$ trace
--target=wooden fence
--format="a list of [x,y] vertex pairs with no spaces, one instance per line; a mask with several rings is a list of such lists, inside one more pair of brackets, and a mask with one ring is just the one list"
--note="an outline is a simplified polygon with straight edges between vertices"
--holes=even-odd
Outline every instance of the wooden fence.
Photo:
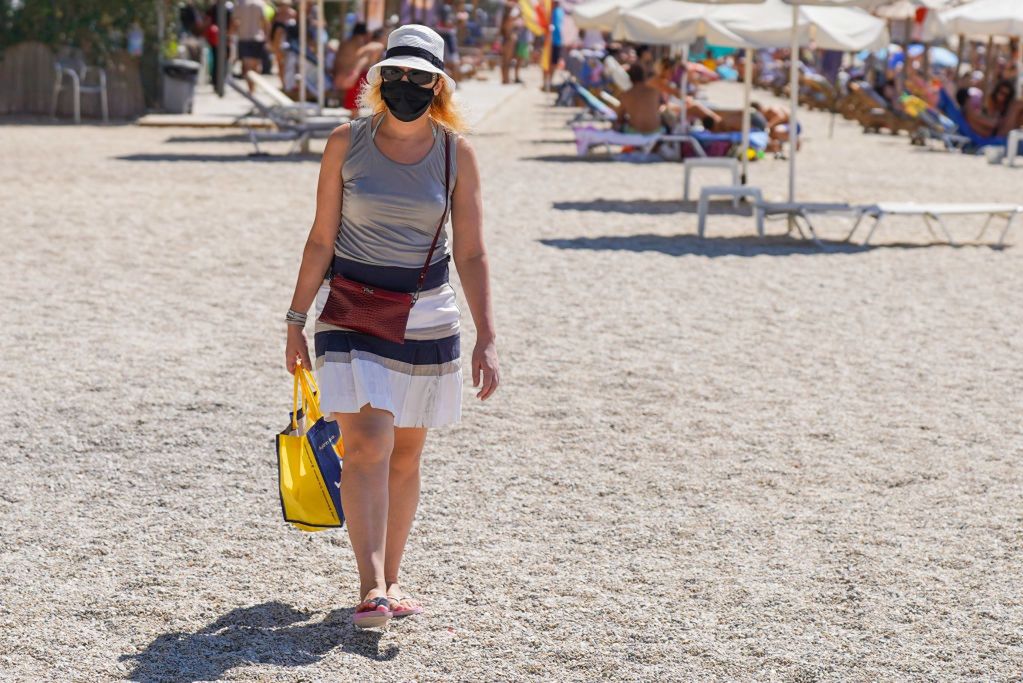
[[[38,42],[25,42],[5,50],[0,65],[0,115],[11,114],[49,115],[51,111],[56,59],[52,50]],[[111,119],[134,119],[145,113],[145,106],[139,60],[123,51],[114,54],[106,67],[109,114]],[[57,117],[70,118],[73,114],[70,80],[65,76],[58,103]],[[82,119],[102,119],[99,96],[83,94],[81,100]],[[90,73],[87,84],[95,83],[96,73]]]

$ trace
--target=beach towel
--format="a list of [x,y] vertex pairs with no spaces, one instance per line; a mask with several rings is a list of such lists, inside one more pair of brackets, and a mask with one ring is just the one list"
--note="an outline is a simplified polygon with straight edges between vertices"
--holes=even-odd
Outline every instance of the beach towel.
[[310,532],[341,527],[344,521],[340,493],[343,447],[340,431],[336,422],[326,420],[320,411],[317,387],[311,373],[299,364],[294,374],[293,403],[290,424],[276,438],[280,500],[285,521],[301,530]]

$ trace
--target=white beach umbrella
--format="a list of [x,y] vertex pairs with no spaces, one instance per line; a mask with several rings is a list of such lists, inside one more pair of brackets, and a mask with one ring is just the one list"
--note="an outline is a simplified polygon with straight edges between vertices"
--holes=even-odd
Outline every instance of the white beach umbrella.
[[[651,44],[674,45],[687,45],[701,38],[712,44],[723,47],[742,48],[746,50],[746,66],[744,84],[744,100],[741,143],[742,181],[746,182],[748,171],[748,153],[750,138],[750,107],[752,84],[753,45],[728,30],[723,23],[730,17],[735,18],[741,16],[746,9],[765,0],[654,0],[636,6],[621,13],[612,30],[615,39]],[[682,85],[683,98],[686,90],[686,79],[684,75]]]
[[[928,35],[966,35],[1009,36],[1023,39],[1023,0],[975,0],[974,2],[940,12],[935,21],[928,23],[927,30]],[[1023,44],[1017,56],[1017,96],[1023,94]]]
[[638,43],[662,45],[679,45],[690,44],[702,37],[708,43],[724,47],[742,48],[747,46],[746,42],[726,29],[721,19],[725,18],[728,10],[735,11],[737,4],[732,4],[726,9],[718,4],[696,0],[649,0],[622,12],[610,30],[616,40],[626,40]]
[[571,11],[572,20],[579,29],[593,29],[608,32],[612,31],[620,15],[625,11],[634,7],[650,2],[650,0],[590,0],[574,6]]
[[[677,45],[687,46],[699,38],[713,44],[725,47],[746,48],[746,64],[752,64],[752,50],[750,45],[725,29],[720,22],[726,15],[724,5],[734,12],[765,0],[653,0],[628,9],[621,13],[612,30],[615,38],[650,44]],[[747,67],[744,82],[744,99],[741,148],[742,168],[742,183],[746,182],[748,170],[748,153],[750,137],[750,104],[752,84],[752,69]],[[681,89],[685,98],[687,77],[684,71]],[[687,50],[683,49],[684,59],[688,60]],[[683,111],[683,127],[686,118]]]
[[752,8],[743,17],[725,22],[725,27],[745,40],[768,47],[787,47],[791,50],[790,73],[791,115],[789,141],[789,201],[794,203],[796,196],[796,165],[798,136],[799,50],[801,46],[813,44],[820,48],[843,51],[855,51],[865,49],[879,49],[889,44],[889,37],[885,21],[872,16],[860,7],[878,4],[873,0],[769,0]]

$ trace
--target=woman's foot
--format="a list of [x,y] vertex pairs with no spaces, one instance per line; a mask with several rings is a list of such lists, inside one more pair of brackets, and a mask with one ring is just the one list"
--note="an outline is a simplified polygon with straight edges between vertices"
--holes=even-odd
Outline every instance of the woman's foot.
[[403,591],[398,583],[393,583],[388,586],[387,595],[391,612],[394,617],[405,617],[423,613],[423,609],[420,601]]
[[391,610],[389,597],[383,591],[377,588],[367,592],[353,614],[352,621],[357,628],[374,628],[384,626],[394,616]]

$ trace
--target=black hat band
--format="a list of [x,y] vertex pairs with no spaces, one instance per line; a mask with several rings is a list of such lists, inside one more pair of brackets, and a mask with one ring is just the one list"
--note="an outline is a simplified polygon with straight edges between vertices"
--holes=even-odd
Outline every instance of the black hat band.
[[438,58],[431,52],[423,48],[412,46],[396,46],[387,50],[384,58],[389,59],[393,57],[410,56],[420,58],[426,60],[438,69],[444,70],[444,62]]

